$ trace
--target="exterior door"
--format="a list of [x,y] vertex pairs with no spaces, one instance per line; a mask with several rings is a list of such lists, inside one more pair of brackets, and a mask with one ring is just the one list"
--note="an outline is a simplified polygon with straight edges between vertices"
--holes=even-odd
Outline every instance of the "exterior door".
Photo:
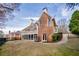
[[43,41],[46,41],[47,40],[47,36],[45,32],[43,35]]

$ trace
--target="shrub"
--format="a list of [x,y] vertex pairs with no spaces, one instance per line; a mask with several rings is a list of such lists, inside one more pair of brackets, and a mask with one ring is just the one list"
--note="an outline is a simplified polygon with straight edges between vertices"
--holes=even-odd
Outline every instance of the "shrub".
[[2,45],[7,41],[6,38],[0,38],[0,47]]
[[57,42],[61,40],[62,38],[62,33],[54,33],[56,34],[52,35],[52,40],[53,42]]
[[12,36],[11,40],[15,40],[14,36],[13,38]]

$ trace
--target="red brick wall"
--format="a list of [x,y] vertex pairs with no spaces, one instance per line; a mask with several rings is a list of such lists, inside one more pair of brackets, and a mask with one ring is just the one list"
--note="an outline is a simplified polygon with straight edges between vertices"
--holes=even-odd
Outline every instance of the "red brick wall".
[[50,36],[53,32],[54,26],[50,27],[48,27],[48,15],[45,13],[43,13],[40,18],[40,20],[39,18],[40,23],[38,27],[38,38],[42,40],[43,40],[43,34],[46,33],[48,43],[49,42],[51,42],[52,38]]

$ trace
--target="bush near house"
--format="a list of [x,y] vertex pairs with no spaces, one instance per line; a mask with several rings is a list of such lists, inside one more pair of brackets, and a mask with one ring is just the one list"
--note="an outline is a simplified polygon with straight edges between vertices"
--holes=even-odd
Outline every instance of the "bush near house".
[[57,42],[61,40],[62,38],[62,33],[54,33],[56,34],[52,35],[52,40],[53,42]]
[[15,40],[15,37],[12,37],[11,40]]
[[0,47],[2,45],[7,41],[6,38],[0,38]]
[[11,40],[21,40],[21,37],[12,37]]

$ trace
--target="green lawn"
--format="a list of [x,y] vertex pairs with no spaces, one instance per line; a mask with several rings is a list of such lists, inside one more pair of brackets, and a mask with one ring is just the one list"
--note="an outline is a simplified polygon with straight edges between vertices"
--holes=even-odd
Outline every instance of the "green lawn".
[[25,56],[30,56],[28,55],[33,56],[63,56],[61,55],[67,56],[78,55],[79,57],[79,38],[72,38],[74,39],[69,39],[69,41],[67,43],[63,44],[49,43],[41,43],[30,41],[24,40],[10,41],[6,42],[4,45],[0,46],[0,55],[7,56],[5,55],[10,56],[10,55],[13,56],[19,56],[17,55],[22,56],[20,55]]
[[68,56],[66,55],[75,56],[79,56],[79,38],[73,38],[69,39],[69,41],[65,44],[60,46],[59,49],[61,52],[61,54],[62,52],[64,56],[65,55]]

